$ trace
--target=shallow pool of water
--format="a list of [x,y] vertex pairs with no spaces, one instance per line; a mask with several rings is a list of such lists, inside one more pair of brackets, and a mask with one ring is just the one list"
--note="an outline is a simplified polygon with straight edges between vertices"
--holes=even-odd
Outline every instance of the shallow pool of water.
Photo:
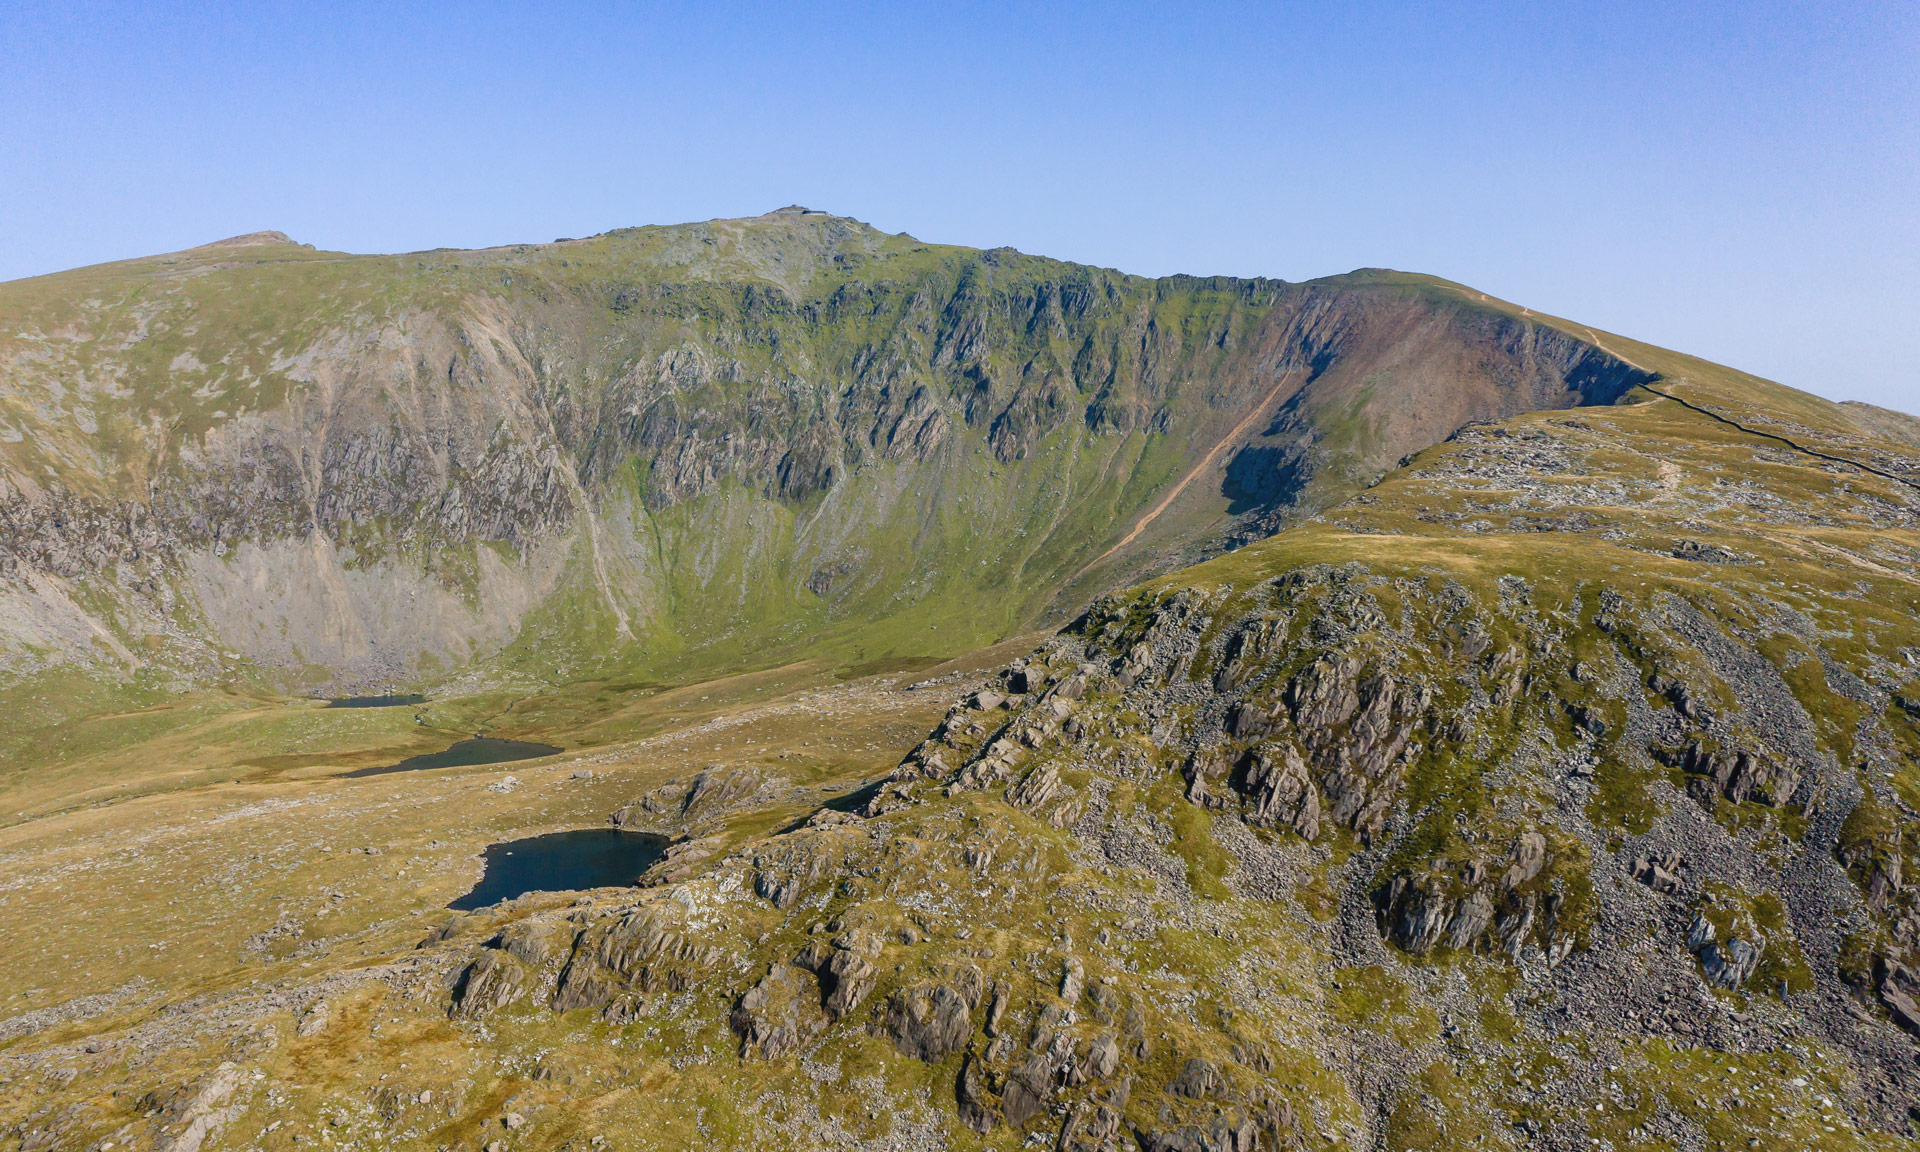
[[386,695],[360,696],[330,699],[326,706],[330,708],[376,708],[415,705],[427,702],[427,697],[419,694],[390,694]]
[[669,842],[668,837],[603,828],[559,832],[491,845],[484,851],[485,873],[474,889],[448,906],[456,910],[472,910],[535,891],[562,891],[630,885],[663,854]]
[[341,774],[348,778],[366,777],[406,771],[510,762],[552,755],[562,751],[560,747],[538,743],[485,737],[460,740],[441,752],[409,757],[396,764],[361,769]]

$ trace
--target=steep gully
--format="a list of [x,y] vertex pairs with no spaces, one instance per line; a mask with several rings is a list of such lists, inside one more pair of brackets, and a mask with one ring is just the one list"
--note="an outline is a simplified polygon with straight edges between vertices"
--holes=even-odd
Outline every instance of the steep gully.
[[1097,556],[1077,572],[1068,583],[1077,580],[1105,559],[1134,542],[1154,520],[1174,502],[1196,478],[1216,463],[1221,454],[1241,439],[1253,425],[1270,413],[1272,406],[1295,377],[1296,373],[1287,373],[1261,402],[1257,405],[1148,511],[1121,540]]

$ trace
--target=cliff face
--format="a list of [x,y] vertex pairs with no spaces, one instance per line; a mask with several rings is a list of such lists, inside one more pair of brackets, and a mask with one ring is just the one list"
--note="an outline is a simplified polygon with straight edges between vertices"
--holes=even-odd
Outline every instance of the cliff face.
[[74,659],[200,675],[224,659],[283,683],[347,684],[430,678],[491,654],[547,674],[599,666],[686,667],[770,659],[807,643],[875,654],[957,650],[1029,624],[1122,579],[1267,533],[1346,494],[1469,421],[1616,398],[1650,375],[1576,337],[1441,281],[1377,272],[1306,284],[1177,277],[1154,281],[1001,251],[927,246],[824,214],[780,214],[751,220],[632,230],[550,245],[379,258],[329,255],[265,237],[0,286],[1,645],[15,674]]

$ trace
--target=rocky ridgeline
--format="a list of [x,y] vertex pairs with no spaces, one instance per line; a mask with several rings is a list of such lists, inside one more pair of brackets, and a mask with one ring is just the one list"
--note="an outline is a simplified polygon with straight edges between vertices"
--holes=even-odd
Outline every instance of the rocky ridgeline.
[[[983,694],[949,718],[867,807],[876,816],[911,797],[916,776],[944,777],[948,792],[1005,785],[1007,799],[1062,826],[1076,819],[1079,807],[1060,779],[1059,753],[1070,757],[1088,733],[1146,735],[1155,757],[1141,770],[1182,773],[1187,801],[1260,827],[1286,829],[1308,840],[1344,831],[1364,846],[1407,837],[1412,830],[1403,797],[1408,776],[1445,772],[1444,765],[1486,755],[1512,728],[1525,684],[1527,657],[1511,643],[1495,645],[1492,622],[1457,584],[1430,602],[1419,586],[1395,590],[1442,619],[1440,644],[1431,646],[1390,625],[1361,573],[1322,571],[1294,572],[1252,598],[1261,606],[1235,620],[1219,619],[1228,594],[1178,591],[1148,609],[1131,600],[1098,607],[1078,629],[1006,675],[1007,696]],[[1373,891],[1385,936],[1409,952],[1423,955],[1439,945],[1466,950],[1491,940],[1510,953],[1532,943],[1554,964],[1571,950],[1587,920],[1583,848],[1553,828],[1540,809],[1501,813],[1444,856],[1406,864]],[[1011,706],[1020,714],[998,728],[981,714]]]
[[[1397,1067],[1424,1061],[1417,1044],[1358,1052],[1271,1022],[1228,981],[1216,1018],[1187,1020],[1116,946],[1155,939],[1215,901],[1269,906],[1300,924],[1319,884],[1329,889],[1324,963],[1339,971],[1386,963],[1383,946],[1420,965],[1504,965],[1540,988],[1539,1026],[1734,1048],[1811,1039],[1849,1054],[1862,1087],[1861,1114],[1897,1127],[1920,1086],[1906,1029],[1915,1030],[1913,834],[1880,813],[1774,667],[1726,622],[1671,594],[1640,600],[1591,584],[1567,594],[1508,577],[1479,590],[1448,578],[1319,565],[1240,587],[1195,585],[1111,598],[956,706],[887,780],[787,831],[681,872],[658,910],[709,886],[762,911],[696,943],[637,908],[565,913],[556,928],[505,930],[474,958],[451,998],[456,1014],[491,1011],[529,993],[557,1011],[591,1007],[609,1022],[639,1021],[700,982],[733,982],[727,1023],[742,1059],[776,1061],[864,1035],[948,1071],[956,1119],[980,1133],[1048,1127],[1060,1149],[1246,1150],[1305,1142],[1345,1122],[1340,1105],[1304,1089],[1297,1060],[1339,1068],[1363,1112],[1407,1089]],[[1160,789],[1213,827],[1184,841],[1223,852],[1213,896],[1179,839],[1114,799]],[[996,892],[1069,916],[1109,916],[1093,941],[1010,915]],[[1251,972],[1305,976],[1221,930],[1206,950]],[[644,804],[669,813],[699,797],[748,796],[751,782],[718,775]],[[1586,1100],[1597,1065],[1554,1090],[1562,1102]],[[1880,692],[1835,665],[1827,679],[1868,696]]]
[[[1186,589],[1109,602],[949,716],[867,805],[877,817],[940,791],[1002,788],[1007,801],[1064,828],[1078,820],[1086,798],[1065,780],[1114,772],[1095,739],[1137,739],[1143,753],[1119,773],[1181,772],[1188,803],[1307,839],[1350,834],[1362,849],[1357,879],[1383,939],[1415,957],[1481,950],[1555,968],[1604,928],[1620,889],[1601,874],[1615,868],[1689,914],[1666,916],[1666,947],[1693,959],[1707,984],[1802,1004],[1841,985],[1918,1037],[1913,812],[1890,813],[1824,743],[1782,676],[1731,628],[1675,597],[1636,606],[1612,590],[1587,591],[1560,611],[1536,609],[1524,580],[1502,579],[1496,606],[1449,581],[1390,579],[1357,567],[1295,571],[1244,594]],[[1842,1027],[1838,1038],[1878,1065],[1887,1102],[1913,1098],[1912,1065],[1882,1033],[1869,1040]],[[1596,774],[1615,805],[1640,801],[1678,807],[1680,817],[1631,833],[1596,811]],[[1829,660],[1825,682],[1860,703],[1900,703]],[[1895,757],[1888,720],[1865,708],[1858,739]],[[1598,984],[1620,982],[1619,974],[1594,964],[1582,976]],[[1431,786],[1450,778],[1466,788],[1449,798]],[[1852,871],[1859,895],[1841,884],[1840,864]],[[1697,826],[1688,809],[1715,819]]]

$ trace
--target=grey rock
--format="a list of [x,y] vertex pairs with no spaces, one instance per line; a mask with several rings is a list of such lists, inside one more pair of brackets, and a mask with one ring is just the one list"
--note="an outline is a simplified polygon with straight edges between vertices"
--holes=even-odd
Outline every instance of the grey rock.
[[996,984],[992,990],[985,1021],[985,1034],[990,1037],[1000,1036],[1000,1026],[1010,1002],[1010,995],[1007,988],[1001,984]]
[[814,1036],[825,1023],[824,1017],[810,1001],[814,998],[803,984],[803,979],[792,966],[777,963],[754,987],[741,996],[729,1019],[730,1026],[741,1039],[741,1057],[776,1059],[795,1051]]
[[1051,1103],[1053,1092],[1053,1069],[1044,1056],[1034,1053],[1008,1076],[1002,1095],[1004,1115],[1008,1124],[1017,1130],[1026,1127],[1032,1120],[1045,1114]]
[[1541,833],[1529,831],[1522,834],[1516,839],[1511,851],[1509,865],[1502,877],[1502,885],[1511,890],[1531,880],[1541,872],[1547,862],[1548,848],[1546,838]]
[[1251,823],[1269,826],[1282,825],[1311,840],[1317,834],[1321,816],[1320,798],[1309,776],[1307,766],[1298,749],[1290,742],[1282,744],[1264,743],[1253,752],[1253,761],[1246,774],[1244,786],[1252,805],[1245,818]]
[[1058,994],[1070,1005],[1077,1004],[1082,996],[1084,985],[1084,965],[1076,958],[1069,958],[1063,962]]
[[480,952],[459,977],[453,999],[453,1014],[461,1016],[478,1016],[506,1006],[524,995],[532,978],[525,964],[506,952],[494,949],[487,949]]
[[1002,1123],[1003,1119],[998,1095],[993,1092],[988,1080],[988,1072],[978,1057],[970,1051],[967,1055],[956,1083],[956,1100],[958,1117],[965,1126],[978,1133],[986,1134]]
[[1167,1090],[1173,1094],[1193,1099],[1231,1099],[1233,1095],[1231,1087],[1217,1067],[1201,1057],[1187,1060],[1181,1071],[1169,1085]]
[[899,1053],[932,1063],[961,1050],[970,1034],[970,1014],[965,1000],[959,992],[944,984],[910,986],[896,992],[889,1003],[885,1027]]
[[838,1020],[858,1006],[872,990],[878,976],[878,969],[856,951],[841,949],[836,951],[825,967],[823,983],[828,986],[823,1006],[830,1020]]
[[1112,1076],[1118,1069],[1121,1055],[1117,1040],[1111,1035],[1102,1035],[1094,1040],[1081,1062],[1081,1067],[1087,1079],[1103,1080]]
[[1739,937],[1732,937],[1723,943],[1708,942],[1698,952],[1704,972],[1710,982],[1729,989],[1737,989],[1745,983],[1760,959],[1761,951]]

